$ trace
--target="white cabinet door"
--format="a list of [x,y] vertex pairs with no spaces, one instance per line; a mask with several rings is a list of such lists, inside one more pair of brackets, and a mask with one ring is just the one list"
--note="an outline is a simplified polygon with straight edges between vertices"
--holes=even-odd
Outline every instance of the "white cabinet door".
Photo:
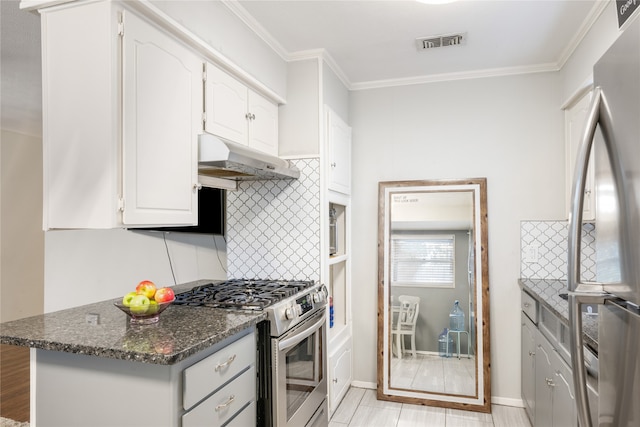
[[205,122],[204,129],[208,132],[233,142],[251,147],[257,150],[274,156],[278,156],[278,109],[277,105],[255,92],[233,77],[214,65],[206,63],[205,112]]
[[[575,170],[575,164],[581,139],[583,135],[585,124],[592,95],[592,91],[588,91],[575,103],[565,110],[566,167],[567,171],[566,180],[566,188],[567,212],[569,212],[572,186]],[[583,221],[590,221],[595,220],[595,207],[594,166],[593,155],[591,155],[586,179],[584,199],[583,216]]]
[[249,136],[248,145],[252,148],[278,157],[278,106],[253,91],[249,91],[248,104],[248,114],[250,114],[249,127]]
[[240,144],[247,145],[248,135],[247,99],[248,95],[246,86],[225,72],[211,64],[207,62],[206,70],[205,109],[206,113],[205,124],[205,131]]
[[329,366],[329,400],[330,414],[335,411],[346,394],[351,383],[352,377],[352,361],[351,340],[349,339],[330,357]]
[[202,109],[202,61],[194,54],[169,36],[134,15],[124,12],[123,68],[123,177],[124,199],[123,223],[129,225],[174,224],[197,224],[197,141]]
[[327,134],[329,158],[329,189],[346,194],[350,194],[351,174],[351,128],[331,110],[327,107]]

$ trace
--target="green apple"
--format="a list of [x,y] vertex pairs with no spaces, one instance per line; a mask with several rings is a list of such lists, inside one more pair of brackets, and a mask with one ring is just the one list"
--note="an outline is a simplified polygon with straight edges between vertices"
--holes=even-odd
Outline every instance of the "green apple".
[[155,314],[158,310],[158,302],[154,300],[150,300],[149,302],[149,306],[147,311],[146,314]]
[[149,298],[144,295],[137,294],[129,301],[129,308],[131,313],[135,315],[139,315],[146,314],[150,306],[150,302]]
[[123,305],[129,307],[132,299],[137,295],[137,292],[130,292],[124,296],[122,302]]

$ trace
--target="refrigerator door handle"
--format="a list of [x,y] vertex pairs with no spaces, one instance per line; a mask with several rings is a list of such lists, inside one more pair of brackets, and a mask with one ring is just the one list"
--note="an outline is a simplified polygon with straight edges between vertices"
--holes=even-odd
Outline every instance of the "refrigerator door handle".
[[581,230],[585,183],[590,154],[597,126],[600,119],[600,109],[602,101],[601,88],[595,87],[592,102],[588,113],[585,130],[580,145],[576,163],[574,179],[572,184],[571,211],[569,216],[568,251],[568,292],[571,360],[574,382],[575,397],[579,424],[582,427],[592,427],[586,381],[586,369],[584,361],[582,329],[581,298],[584,294],[600,294],[603,286],[580,284],[580,262]]

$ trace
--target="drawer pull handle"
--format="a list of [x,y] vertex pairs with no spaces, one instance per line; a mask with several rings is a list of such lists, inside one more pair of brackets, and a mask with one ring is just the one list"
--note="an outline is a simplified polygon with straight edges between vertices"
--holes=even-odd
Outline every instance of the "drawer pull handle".
[[235,355],[229,357],[225,362],[219,364],[215,367],[215,371],[217,372],[227,367],[235,360],[236,356],[236,354],[233,354]]
[[225,403],[220,404],[215,407],[215,411],[218,412],[222,410],[227,408],[231,403],[235,401],[235,396],[233,395],[231,395]]

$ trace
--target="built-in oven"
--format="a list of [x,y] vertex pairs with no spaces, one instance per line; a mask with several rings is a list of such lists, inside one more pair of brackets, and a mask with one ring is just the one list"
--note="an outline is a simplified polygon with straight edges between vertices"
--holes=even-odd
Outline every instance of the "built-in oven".
[[327,390],[327,364],[325,359],[326,333],[326,311],[323,307],[317,310],[303,322],[281,336],[271,339],[272,361],[272,376],[273,416],[274,424],[279,427],[293,427],[317,425],[323,425],[315,423],[320,419],[327,420],[328,407],[326,402]]

